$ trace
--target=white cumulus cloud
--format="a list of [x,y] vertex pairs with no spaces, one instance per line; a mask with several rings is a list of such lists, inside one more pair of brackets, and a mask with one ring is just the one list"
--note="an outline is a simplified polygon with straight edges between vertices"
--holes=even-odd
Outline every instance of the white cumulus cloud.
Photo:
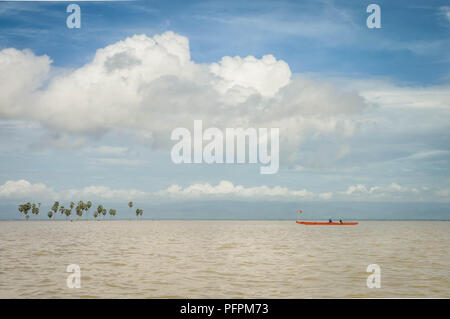
[[41,197],[48,198],[54,196],[56,193],[52,189],[41,183],[33,184],[26,180],[21,179],[16,181],[8,181],[1,185],[0,186],[0,198],[16,199],[31,198],[36,198]]
[[124,201],[147,198],[149,194],[143,191],[135,189],[114,189],[104,186],[88,186],[81,189],[72,189],[56,191],[42,183],[33,184],[26,180],[11,181],[7,181],[2,185],[0,185],[0,198],[11,200],[39,200],[37,201],[60,200],[74,201],[83,200],[99,200]]
[[353,117],[365,109],[364,99],[356,93],[341,91],[332,84],[323,81],[317,82],[300,75],[292,76],[289,65],[269,54],[262,57],[224,57],[217,62],[209,64],[199,64],[190,59],[189,39],[172,32],[152,36],[136,35],[97,50],[93,60],[79,68],[53,74],[50,57],[33,55],[32,51],[9,49],[0,50],[0,118],[33,120],[50,130],[65,134],[88,135],[101,135],[112,130],[133,130],[140,137],[150,140],[154,147],[167,148],[171,146],[170,133],[176,127],[191,128],[195,119],[201,119],[208,127],[280,127],[281,149],[291,153],[289,160],[296,160],[295,153],[307,137],[330,136],[352,136],[357,126]]
[[234,185],[232,182],[223,180],[216,185],[212,185],[208,183],[203,183],[193,184],[186,187],[182,187],[176,184],[172,185],[166,189],[153,193],[158,196],[182,199],[219,199],[224,198],[233,199],[255,199],[278,200],[314,199],[319,196],[323,199],[327,199],[331,198],[331,193],[316,194],[306,189],[292,190],[288,188],[279,186],[272,187],[264,186],[247,187],[240,185]]

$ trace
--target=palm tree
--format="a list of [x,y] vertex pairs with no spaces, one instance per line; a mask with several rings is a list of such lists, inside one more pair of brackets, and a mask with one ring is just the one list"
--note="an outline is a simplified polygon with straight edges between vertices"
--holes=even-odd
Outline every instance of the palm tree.
[[78,217],[78,219],[82,217],[82,208],[79,206],[77,206],[76,209],[76,213]]
[[51,212],[50,210],[47,215],[50,219],[52,218],[53,214],[52,210]]
[[76,209],[76,213],[78,217],[78,219],[82,217],[83,211],[85,208],[85,204],[81,201],[79,201],[77,206]]
[[71,216],[72,209],[65,209],[64,214],[66,215],[66,219]]
[[93,216],[95,219],[97,218],[99,214],[98,211],[94,211]]
[[18,206],[18,210],[20,213],[24,213],[25,214],[24,204],[23,206],[22,204]]
[[[101,205],[100,204],[97,208],[97,216],[101,216],[99,215],[102,214],[103,210],[103,206]],[[95,215],[94,217],[96,217]]]
[[128,205],[130,209],[129,210],[129,211],[131,215],[131,210],[133,206],[133,202],[131,200],[128,204]]
[[112,217],[116,215],[116,210],[114,209],[110,209],[109,211],[110,217]]
[[31,208],[33,216],[34,215],[38,215],[39,213],[39,208],[40,207],[36,206],[36,204],[32,204],[32,208]]
[[86,205],[86,219],[88,219],[88,214],[90,207],[91,209],[92,204],[91,200],[90,202],[89,200]]
[[28,203],[20,205],[19,206],[19,212],[23,213],[25,216],[26,220],[30,219],[29,218],[28,212],[29,212],[31,208],[32,210],[32,207],[31,203],[28,202]]
[[104,208],[102,212],[103,216],[104,217],[105,217],[107,213],[107,209]]
[[141,209],[136,209],[136,213],[137,219],[140,215],[141,217],[143,213],[143,210]]
[[59,202],[57,201],[55,201],[54,205],[53,205],[51,210],[52,210],[55,215],[56,218],[56,214],[58,210],[59,204]]
[[59,210],[61,214],[61,215],[65,214],[65,207],[61,205],[59,208]]

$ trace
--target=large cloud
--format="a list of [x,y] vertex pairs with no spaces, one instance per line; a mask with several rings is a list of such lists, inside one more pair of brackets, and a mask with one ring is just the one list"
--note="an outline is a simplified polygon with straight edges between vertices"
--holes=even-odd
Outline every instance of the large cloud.
[[357,127],[352,116],[362,111],[366,105],[357,93],[341,91],[331,84],[313,81],[303,76],[292,76],[288,64],[268,54],[260,59],[253,57],[223,57],[218,63],[198,64],[190,59],[189,40],[170,31],[152,38],[143,35],[136,35],[98,50],[91,62],[77,69],[53,75],[50,58],[43,56],[35,56],[32,52],[9,49],[0,51],[0,116],[4,118],[28,119],[40,122],[43,126],[58,132],[73,134],[102,134],[114,129],[132,130],[151,141],[155,147],[167,148],[171,145],[170,132],[177,127],[192,127],[194,119],[204,120],[204,126],[227,127],[280,127],[281,149],[289,150],[291,160],[295,160],[297,150],[307,136],[316,137],[326,135],[351,136]]
[[37,198],[41,197],[45,199],[53,197],[56,193],[52,189],[41,183],[33,184],[27,181],[22,179],[23,180],[12,181],[8,181],[1,185],[0,186],[0,198],[15,199],[33,198]]
[[12,181],[7,181],[2,185],[0,185],[0,198],[11,200],[36,200],[40,201],[63,200],[69,201],[88,200],[106,200],[114,202],[119,201],[126,201],[146,198],[149,194],[143,191],[132,189],[113,189],[103,186],[88,186],[81,189],[72,189],[56,191],[42,183],[38,183],[34,184],[22,179],[23,180]]

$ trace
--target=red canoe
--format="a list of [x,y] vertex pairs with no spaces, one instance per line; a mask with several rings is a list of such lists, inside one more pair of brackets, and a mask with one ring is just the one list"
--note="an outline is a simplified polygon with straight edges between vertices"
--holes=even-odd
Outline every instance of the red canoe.
[[341,223],[331,222],[310,222],[296,221],[296,223],[306,225],[358,225],[358,222],[345,222]]

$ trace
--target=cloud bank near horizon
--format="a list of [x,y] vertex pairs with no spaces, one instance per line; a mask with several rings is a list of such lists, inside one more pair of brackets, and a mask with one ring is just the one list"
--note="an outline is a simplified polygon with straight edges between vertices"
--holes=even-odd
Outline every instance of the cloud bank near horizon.
[[104,200],[110,202],[125,202],[139,200],[144,202],[152,200],[172,201],[193,200],[261,200],[286,202],[295,201],[327,201],[331,200],[346,201],[405,201],[410,201],[412,195],[416,201],[429,201],[446,202],[450,201],[450,189],[431,189],[427,187],[412,187],[400,185],[394,182],[388,185],[373,186],[369,187],[361,184],[353,185],[342,191],[314,192],[304,188],[300,189],[294,189],[278,186],[271,187],[264,185],[260,186],[246,187],[242,185],[235,185],[231,182],[224,180],[215,185],[208,183],[195,183],[184,187],[174,184],[165,189],[154,192],[147,192],[136,189],[114,189],[104,186],[88,186],[81,189],[72,189],[56,191],[52,188],[42,183],[31,183],[26,180],[8,181],[0,186],[0,198],[13,201],[22,200],[37,200],[42,202],[56,200],[61,201],[96,200],[94,201]]

